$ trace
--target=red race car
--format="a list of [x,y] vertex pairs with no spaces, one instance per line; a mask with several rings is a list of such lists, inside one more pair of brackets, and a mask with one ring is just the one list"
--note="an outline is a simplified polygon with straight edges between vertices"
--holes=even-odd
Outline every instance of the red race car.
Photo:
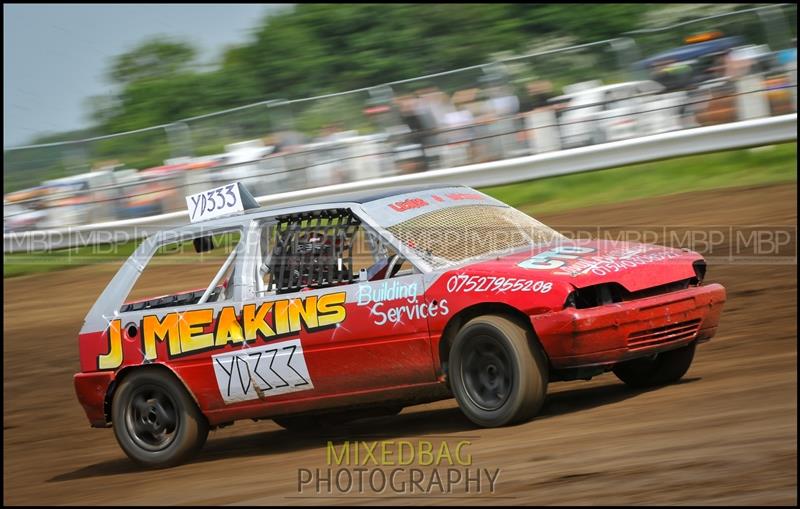
[[[75,390],[93,427],[113,427],[118,443],[131,459],[148,466],[177,465],[204,444],[209,430],[242,419],[270,419],[291,430],[312,430],[364,416],[396,414],[405,406],[454,397],[465,415],[479,426],[496,427],[529,421],[542,407],[549,382],[589,378],[610,371],[631,387],[657,386],[679,380],[690,367],[697,344],[714,336],[726,294],[720,284],[703,284],[707,265],[699,254],[686,250],[617,241],[573,241],[510,206],[468,187],[405,188],[393,191],[342,195],[280,208],[260,208],[239,184],[231,184],[187,199],[193,224],[149,236],[122,266],[87,315],[79,337],[81,372],[74,376]],[[138,287],[145,293],[168,292],[156,298],[140,298]]]

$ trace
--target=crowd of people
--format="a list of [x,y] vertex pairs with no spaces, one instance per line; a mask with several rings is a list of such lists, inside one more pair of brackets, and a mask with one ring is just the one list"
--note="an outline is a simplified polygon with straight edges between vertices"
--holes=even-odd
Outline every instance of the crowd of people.
[[400,94],[384,105],[365,109],[365,113],[373,117],[373,121],[396,140],[396,158],[401,172],[412,172],[469,163],[484,162],[501,158],[504,153],[504,144],[516,145],[520,139],[521,121],[518,116],[538,108],[554,107],[546,102],[553,97],[553,86],[548,80],[534,81],[527,84],[524,94],[517,95],[511,85],[498,80],[483,86],[459,89],[450,94],[435,86],[421,88],[409,93]]

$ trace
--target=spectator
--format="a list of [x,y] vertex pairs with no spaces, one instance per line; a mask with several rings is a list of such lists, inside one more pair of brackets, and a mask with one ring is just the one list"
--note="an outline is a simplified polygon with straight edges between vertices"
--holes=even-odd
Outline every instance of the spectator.
[[512,151],[516,148],[516,139],[515,132],[519,131],[519,126],[515,126],[515,116],[519,111],[519,100],[509,86],[497,82],[490,84],[486,91],[487,98],[484,104],[486,108],[485,119],[488,123],[486,135],[489,139],[485,147],[487,151],[484,155],[489,160],[496,160],[510,156]]
[[427,170],[426,162],[423,151],[424,141],[424,123],[418,107],[418,99],[412,95],[402,95],[394,99],[402,125],[392,130],[398,134],[398,140],[394,144],[395,158],[401,173],[409,173]]
[[[469,126],[474,123],[475,117],[470,106],[474,103],[477,93],[477,89],[468,89],[456,92],[453,96],[453,110],[445,115],[445,124],[447,128]],[[469,138],[469,128],[457,130],[459,132],[466,133],[466,138],[461,135],[453,137],[462,141]]]
[[498,85],[490,88],[488,101],[491,114],[496,118],[507,117],[518,113],[520,104],[519,100],[513,92],[510,87],[502,85]]
[[467,164],[472,158],[470,142],[473,136],[473,129],[474,117],[468,106],[474,99],[476,89],[457,91],[453,96],[453,110],[445,114],[444,120],[446,132],[444,138],[448,144],[446,154],[445,167],[452,167]]
[[549,100],[557,96],[553,93],[553,84],[548,80],[539,80],[535,81],[532,81],[526,85],[527,96],[523,98],[523,103],[521,106],[521,110],[526,112],[545,107],[549,105]]
[[342,122],[339,121],[328,124],[322,128],[319,138],[316,141],[320,142],[335,141],[339,140],[348,136],[348,132],[344,130],[344,126]]
[[731,80],[736,80],[750,73],[750,70],[754,62],[752,46],[743,48],[735,48],[727,53],[724,59],[724,72],[726,77]]
[[437,132],[441,125],[438,121],[437,117],[441,118],[443,113],[438,102],[437,89],[431,87],[422,89],[416,92],[416,101],[414,104],[414,111],[421,127],[419,139],[423,148],[426,169],[432,169],[438,167],[438,153],[437,146],[439,143]]

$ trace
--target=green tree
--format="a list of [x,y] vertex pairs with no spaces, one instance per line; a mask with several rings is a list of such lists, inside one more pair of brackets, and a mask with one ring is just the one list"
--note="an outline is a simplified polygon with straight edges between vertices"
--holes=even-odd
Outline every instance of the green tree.
[[193,62],[196,56],[196,50],[187,43],[176,41],[163,37],[158,37],[141,44],[132,50],[121,55],[116,58],[108,76],[113,82],[124,85],[143,80],[169,77],[177,73],[185,71]]

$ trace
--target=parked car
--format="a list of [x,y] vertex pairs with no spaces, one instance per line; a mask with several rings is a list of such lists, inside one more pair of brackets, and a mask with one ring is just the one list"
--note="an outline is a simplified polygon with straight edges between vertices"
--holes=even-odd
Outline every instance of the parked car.
[[37,229],[40,223],[47,217],[47,212],[19,204],[6,202],[4,200],[3,209],[3,219],[4,233],[33,230]]
[[42,203],[49,214],[42,227],[51,228],[88,224],[113,219],[114,215],[114,209],[113,200],[118,192],[112,187],[119,182],[115,171],[108,169],[104,169],[56,179],[46,180],[42,184],[49,189],[49,193]]
[[48,214],[46,210],[43,210],[42,204],[50,190],[45,186],[35,186],[37,187],[12,192],[4,195],[3,206],[3,218],[4,232],[11,232],[31,230],[37,229],[46,222]]
[[176,175],[172,177],[165,172],[150,172],[146,171],[140,172],[138,179],[119,189],[119,197],[115,200],[116,208],[116,218],[123,219],[139,218],[157,215],[174,210],[182,197],[176,187],[182,182],[181,175]]
[[261,168],[259,162],[274,151],[275,146],[265,146],[261,140],[249,140],[225,145],[225,154],[217,154],[217,163],[220,167],[211,171],[212,181],[220,183],[224,182],[239,181],[243,182],[257,195],[265,194],[279,185],[286,176],[279,174],[273,174],[269,171]]
[[678,90],[691,89],[708,80],[719,77],[719,73],[715,68],[718,64],[720,56],[744,44],[745,40],[740,36],[721,37],[720,32],[709,32],[686,37],[684,45],[664,51],[637,62],[633,66],[634,70],[647,72],[650,78],[658,82],[671,91]]
[[654,81],[646,80],[583,88],[554,98],[550,102],[562,105],[559,115],[559,124],[563,148],[570,148],[630,138],[639,135],[653,134],[680,128],[679,108],[682,101],[682,92],[676,92],[666,95],[658,95],[664,90],[663,86]]
[[[628,242],[593,240],[573,241],[514,208],[468,187],[422,187],[346,194],[274,208],[259,208],[242,187],[233,184],[189,197],[192,224],[148,236],[116,274],[89,311],[79,335],[80,371],[74,378],[75,390],[92,426],[112,428],[120,446],[131,459],[146,466],[174,466],[203,446],[209,430],[242,419],[271,419],[289,430],[323,430],[334,424],[367,416],[396,414],[405,406],[454,397],[465,415],[479,426],[494,427],[523,422],[534,417],[543,405],[549,382],[589,378],[610,371],[631,387],[649,387],[675,382],[688,371],[697,345],[715,335],[726,293],[720,284],[705,284],[706,266],[701,255],[685,250]],[[134,292],[144,277],[144,290],[162,294],[151,298]],[[172,253],[184,265],[157,265]],[[203,270],[203,260],[216,260]]]

